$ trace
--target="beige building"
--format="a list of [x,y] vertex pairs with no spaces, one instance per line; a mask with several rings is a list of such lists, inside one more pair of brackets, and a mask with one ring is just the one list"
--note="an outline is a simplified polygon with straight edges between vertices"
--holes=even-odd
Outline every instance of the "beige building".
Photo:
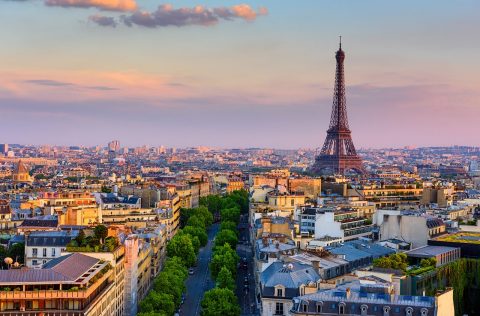
[[30,176],[29,171],[27,167],[22,161],[23,160],[19,160],[17,164],[16,168],[12,175],[12,179],[14,183],[18,184],[23,183],[32,183],[34,179]]
[[412,248],[416,248],[427,245],[429,239],[445,232],[446,228],[445,224],[441,219],[415,215],[403,214],[399,211],[385,210],[377,210],[376,216],[374,217],[374,221],[380,228],[379,240],[395,239],[399,239],[412,244]]
[[420,204],[427,205],[432,203],[436,203],[440,207],[447,207],[453,204],[454,189],[452,185],[451,187],[439,188],[434,188],[432,187],[428,188],[424,188]]

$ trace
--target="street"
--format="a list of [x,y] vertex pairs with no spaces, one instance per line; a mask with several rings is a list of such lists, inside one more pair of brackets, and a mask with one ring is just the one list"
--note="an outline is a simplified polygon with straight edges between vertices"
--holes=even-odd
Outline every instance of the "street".
[[[242,215],[241,221],[239,226],[240,228],[239,244],[237,247],[237,252],[240,257],[240,267],[237,273],[237,287],[236,292],[242,312],[241,315],[258,315],[258,311],[256,310],[255,297],[255,284],[253,272],[253,253],[250,239],[248,215]],[[247,269],[243,268],[244,257],[246,259]],[[248,284],[248,287],[244,286]]]
[[180,315],[191,316],[195,316],[200,315],[200,304],[205,292],[213,288],[215,285],[210,276],[209,265],[210,259],[212,255],[213,240],[219,229],[219,224],[214,224],[209,228],[208,235],[208,242],[206,246],[199,251],[197,267],[194,268],[194,274],[189,276],[186,282],[186,287],[187,289],[184,303],[181,307]]

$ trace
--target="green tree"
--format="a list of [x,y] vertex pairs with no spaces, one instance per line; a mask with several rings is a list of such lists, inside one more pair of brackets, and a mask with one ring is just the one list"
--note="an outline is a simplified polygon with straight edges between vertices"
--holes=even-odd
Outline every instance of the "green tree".
[[236,235],[235,231],[233,231],[229,229],[226,229],[219,231],[215,238],[215,246],[223,246],[226,242],[230,245],[232,249],[235,249],[237,245],[238,241],[237,235]]
[[162,271],[159,275],[154,282],[153,288],[156,292],[168,294],[172,296],[174,304],[177,306],[181,303],[181,294],[185,291],[184,279],[180,276],[176,274],[168,272],[164,272]]
[[192,215],[188,220],[186,226],[200,227],[201,228],[204,230],[206,229],[204,218],[198,215]]
[[226,288],[231,290],[234,291],[236,287],[235,281],[230,270],[226,267],[224,267],[226,266],[222,267],[217,277],[216,284],[217,287],[222,288]]
[[148,294],[146,298],[140,302],[140,311],[143,313],[157,313],[167,315],[173,315],[175,308],[175,304],[172,295],[164,293],[160,293],[152,289]]
[[188,267],[193,265],[196,260],[195,250],[192,241],[191,236],[186,234],[177,234],[170,240],[167,246],[167,254],[170,258],[175,256],[181,258],[185,263]]
[[236,295],[233,291],[226,288],[215,288],[211,290],[206,292],[203,299],[201,303],[202,310],[201,312],[201,316],[239,316],[241,312],[240,306],[239,306]]
[[239,232],[238,231],[237,224],[235,222],[231,221],[222,221],[221,225],[220,226],[220,230],[223,230],[228,229],[237,233],[237,237]]
[[194,236],[198,237],[201,246],[205,246],[207,244],[208,240],[208,236],[205,230],[206,229],[204,229],[200,227],[190,226],[191,225],[187,226],[182,230],[183,233],[191,235],[192,237]]
[[223,246],[216,247],[216,248],[213,254],[210,264],[211,276],[215,281],[222,267],[226,267],[232,274],[235,278],[238,263],[240,258],[239,257],[235,250],[232,249],[230,245],[227,243]]
[[85,237],[85,233],[83,229],[82,228],[79,232],[79,233],[75,239],[76,242],[78,246],[83,246],[84,244]]
[[222,221],[230,221],[234,222],[238,224],[239,223],[240,215],[240,210],[236,205],[235,207],[227,208],[222,209],[220,213],[221,213],[221,217]]
[[25,248],[25,244],[23,243],[16,243],[12,245],[8,251],[8,257],[10,257],[15,261],[13,262],[17,261],[20,263],[26,263],[24,262]]
[[203,206],[199,206],[199,207],[194,209],[194,215],[201,217],[204,221],[204,226],[207,227],[211,226],[211,225],[213,222],[213,216],[211,212],[209,211],[207,207]]
[[211,213],[219,212],[222,206],[222,199],[220,196],[216,195],[208,195],[210,196],[200,198],[200,205],[206,206]]
[[102,225],[99,225],[94,228],[94,234],[97,240],[98,239],[102,245],[108,235],[108,229],[106,226]]

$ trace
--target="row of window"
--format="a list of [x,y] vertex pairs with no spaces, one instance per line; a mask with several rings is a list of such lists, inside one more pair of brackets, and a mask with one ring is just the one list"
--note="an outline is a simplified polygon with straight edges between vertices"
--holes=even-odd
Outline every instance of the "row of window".
[[[345,315],[347,312],[345,303],[338,303],[338,315]],[[317,313],[322,313],[324,305],[323,302],[317,302],[316,305],[316,309],[315,309]],[[385,316],[390,316],[391,307],[385,305],[382,309]],[[366,315],[369,308],[369,306],[365,305],[360,306],[361,315]],[[408,306],[405,310],[405,316],[413,316],[413,308]],[[428,309],[422,307],[421,312],[421,316],[428,316]],[[307,313],[308,309],[308,304],[304,303],[302,306],[302,311]],[[371,308],[373,312],[379,312],[379,306],[374,306]],[[400,313],[400,307],[396,307],[392,310],[397,314]],[[330,309],[337,309],[337,304],[333,303]],[[354,303],[351,307],[352,312],[356,308]]]
[[[32,257],[38,257],[38,248],[32,248]],[[51,257],[55,257],[56,255],[56,248],[51,248]],[[47,248],[43,248],[42,251],[42,255],[43,257],[47,257]]]

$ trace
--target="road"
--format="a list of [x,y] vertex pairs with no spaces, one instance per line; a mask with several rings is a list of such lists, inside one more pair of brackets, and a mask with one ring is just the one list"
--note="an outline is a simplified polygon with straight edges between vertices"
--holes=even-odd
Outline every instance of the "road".
[[195,316],[200,315],[200,304],[205,292],[215,287],[215,285],[210,276],[209,264],[212,254],[213,240],[219,229],[219,224],[214,224],[209,228],[208,235],[208,242],[206,246],[199,251],[197,267],[194,268],[194,274],[189,276],[186,282],[186,286],[187,290],[184,303],[181,307],[180,315],[191,316]]
[[[239,244],[237,247],[237,252],[240,257],[240,263],[246,258],[247,265],[247,269],[241,267],[237,273],[237,288],[236,292],[242,311],[241,315],[243,316],[260,315],[256,309],[255,298],[255,284],[253,272],[253,253],[250,238],[250,229],[247,215],[243,215],[239,226],[240,228]],[[244,287],[247,283],[249,287]],[[244,279],[247,278],[248,284]],[[247,240],[247,244],[243,243]]]

